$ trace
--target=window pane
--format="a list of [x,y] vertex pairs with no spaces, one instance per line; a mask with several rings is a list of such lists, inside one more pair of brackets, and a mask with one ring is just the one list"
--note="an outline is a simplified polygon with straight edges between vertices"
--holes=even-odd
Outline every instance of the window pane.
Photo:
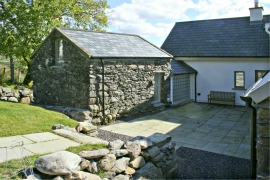
[[62,62],[63,60],[63,41],[61,38],[59,41],[59,62]]
[[236,75],[235,80],[236,84],[234,85],[237,87],[244,87],[244,72],[236,72],[235,77]]
[[255,76],[255,81],[259,80],[259,79],[265,75],[268,71],[266,70],[256,70],[255,73],[256,73]]

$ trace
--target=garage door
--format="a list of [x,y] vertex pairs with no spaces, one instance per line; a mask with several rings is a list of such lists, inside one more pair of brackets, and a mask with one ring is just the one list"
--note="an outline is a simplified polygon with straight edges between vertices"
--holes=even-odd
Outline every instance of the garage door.
[[188,101],[191,99],[190,96],[190,75],[188,74],[185,74],[181,75],[173,75],[175,76],[171,77],[172,93],[172,104],[175,105],[179,104],[183,102]]

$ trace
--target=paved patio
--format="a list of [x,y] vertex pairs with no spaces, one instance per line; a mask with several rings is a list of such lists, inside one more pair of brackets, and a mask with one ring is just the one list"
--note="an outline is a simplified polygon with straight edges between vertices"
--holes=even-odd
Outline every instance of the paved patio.
[[250,158],[250,142],[249,127],[250,115],[249,110],[245,107],[238,107],[217,105],[213,105],[197,103],[191,103],[180,107],[169,109],[160,113],[143,117],[127,122],[112,125],[103,127],[101,129],[117,133],[133,136],[141,135],[142,136],[148,136],[157,132],[171,135],[178,147],[182,146],[191,148],[198,149],[231,156],[248,159]]

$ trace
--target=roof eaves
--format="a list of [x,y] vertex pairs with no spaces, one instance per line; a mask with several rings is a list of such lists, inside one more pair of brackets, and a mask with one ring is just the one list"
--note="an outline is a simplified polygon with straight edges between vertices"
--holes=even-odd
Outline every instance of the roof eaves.
[[104,59],[129,59],[127,58],[131,59],[129,58],[134,59],[170,59],[173,57],[143,57],[127,56],[119,56],[121,57],[113,56],[91,56],[91,58]]
[[230,56],[224,55],[214,56],[204,55],[198,56],[200,55],[196,56],[192,55],[194,56],[180,56],[176,55],[173,57],[178,58],[228,58],[226,57],[231,58],[239,58],[243,57],[248,58],[269,58],[270,56],[270,52],[268,56]]

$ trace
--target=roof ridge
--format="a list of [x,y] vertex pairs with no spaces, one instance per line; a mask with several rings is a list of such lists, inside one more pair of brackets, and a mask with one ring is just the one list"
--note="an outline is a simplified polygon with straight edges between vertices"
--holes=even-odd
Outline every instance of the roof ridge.
[[[236,17],[222,18],[208,19],[197,20],[185,21],[179,21],[174,24],[180,23],[184,23],[195,22],[210,21],[221,20],[225,20],[240,19],[248,18],[251,16],[245,16],[241,17]],[[270,14],[265,14],[267,15],[263,15],[263,19],[264,18],[268,16],[270,16]]]
[[58,29],[65,30],[77,31],[88,32],[99,33],[108,34],[112,34],[123,35],[130,36],[134,36],[141,37],[138,35],[134,34],[120,33],[113,32],[109,32],[90,30],[77,29],[69,28],[60,28]]

